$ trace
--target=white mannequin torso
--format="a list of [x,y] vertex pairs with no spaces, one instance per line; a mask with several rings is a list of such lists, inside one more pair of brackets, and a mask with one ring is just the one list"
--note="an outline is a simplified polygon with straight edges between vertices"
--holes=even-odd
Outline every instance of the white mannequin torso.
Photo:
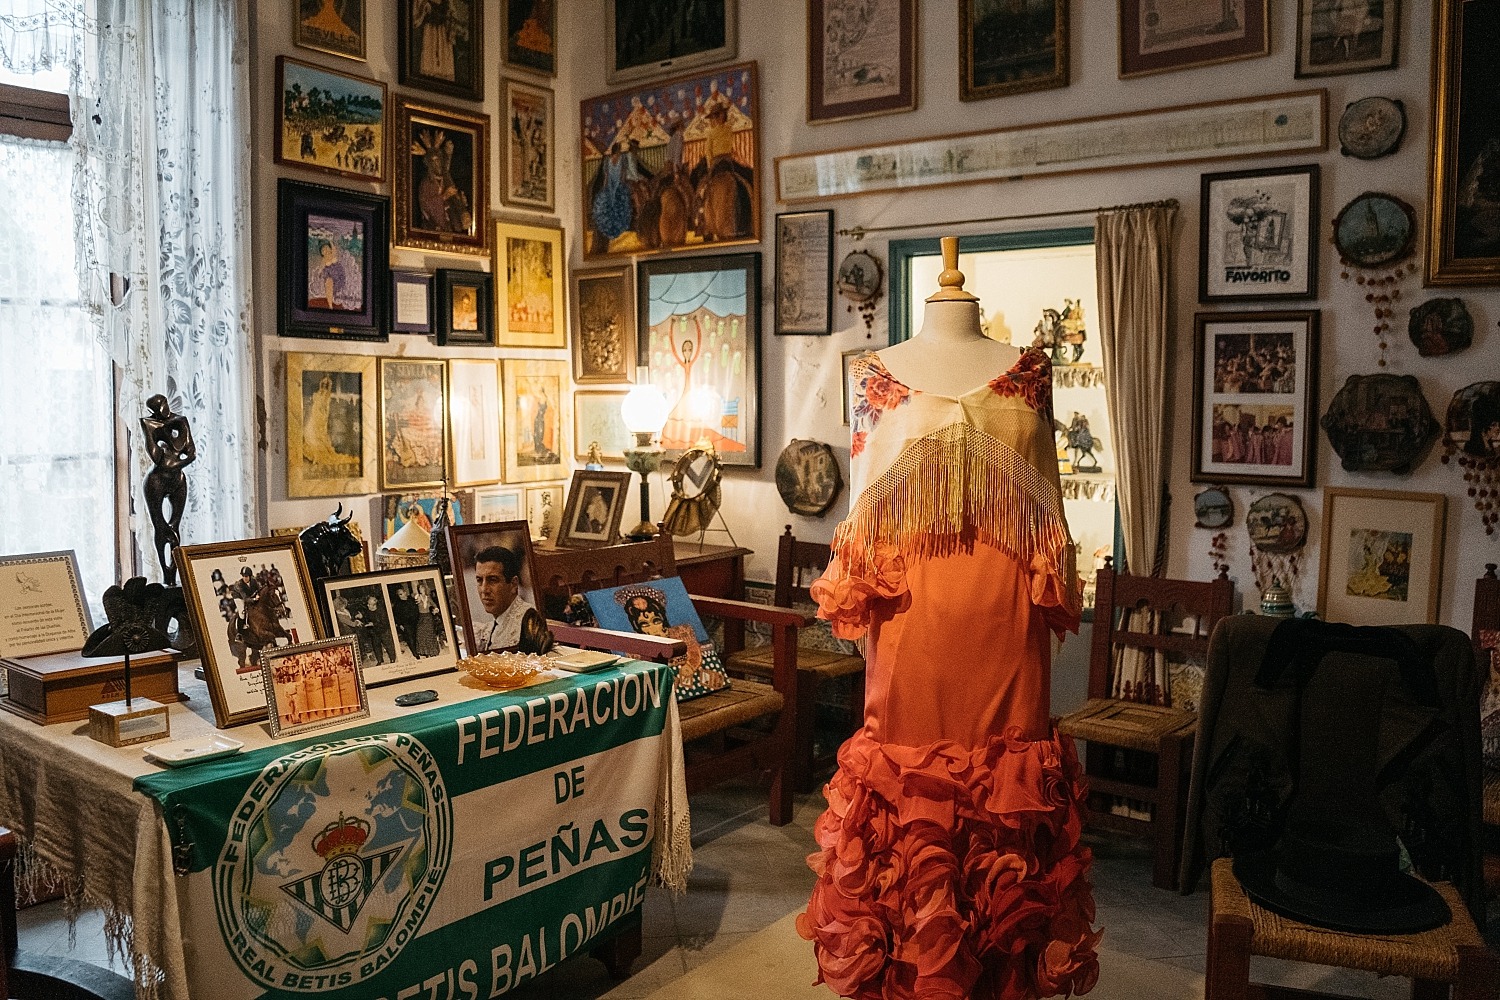
[[891,376],[907,388],[920,392],[951,397],[959,397],[985,384],[1012,368],[1021,354],[1016,347],[991,339],[982,332],[978,303],[971,301],[933,301],[926,304],[922,329],[909,340],[881,350],[877,354]]

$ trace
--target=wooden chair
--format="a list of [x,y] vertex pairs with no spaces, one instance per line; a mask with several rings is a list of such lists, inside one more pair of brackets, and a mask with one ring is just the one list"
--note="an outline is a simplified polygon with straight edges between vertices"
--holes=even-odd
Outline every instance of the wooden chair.
[[[686,763],[686,782],[689,795],[739,774],[770,775],[770,818],[772,825],[788,824],[792,815],[791,757],[794,734],[794,709],[797,704],[796,631],[808,623],[807,616],[784,609],[731,600],[693,596],[693,603],[700,616],[715,616],[725,621],[725,656],[743,648],[743,623],[755,620],[772,628],[773,669],[768,683],[743,678],[735,679],[729,688],[679,705]],[[544,606],[572,594],[676,574],[672,535],[662,532],[654,540],[590,549],[534,551],[535,582]],[[558,642],[663,661],[682,649],[679,642],[644,636],[548,622]]]
[[[798,644],[796,654],[798,702],[795,707],[795,732],[792,767],[794,788],[801,793],[813,790],[817,773],[834,762],[839,744],[863,723],[865,662],[862,656]],[[828,544],[798,541],[788,524],[779,542],[773,603],[787,609],[814,603],[809,591],[810,584],[824,571],[832,555]],[[832,747],[820,755],[815,750],[815,728],[819,689],[828,683],[844,677],[853,677],[853,689],[846,704],[853,722]],[[749,647],[726,658],[726,667],[732,671],[770,678],[774,668],[774,646]]]
[[[1487,640],[1482,633],[1500,631],[1500,579],[1497,575],[1497,564],[1489,563],[1484,575],[1476,580],[1473,611],[1473,621],[1470,635],[1474,648],[1482,685],[1489,684],[1489,665],[1497,647],[1494,638]],[[1484,769],[1482,808],[1484,846],[1483,875],[1486,896],[1491,899],[1500,898],[1500,772],[1488,767]]]
[[[1223,572],[1211,583],[1117,574],[1109,557],[1097,574],[1087,704],[1059,720],[1058,730],[1086,743],[1084,758],[1091,800],[1087,822],[1096,827],[1151,837],[1154,843],[1153,885],[1174,890],[1181,857],[1181,839],[1196,721],[1195,711],[1117,698],[1112,694],[1114,651],[1127,647],[1165,658],[1206,660],[1209,635],[1217,622],[1232,611],[1233,585]],[[1125,611],[1159,611],[1164,629],[1175,613],[1196,619],[1192,634],[1134,631],[1126,628]],[[1149,803],[1152,814],[1148,820],[1110,812],[1107,800],[1112,795]]]

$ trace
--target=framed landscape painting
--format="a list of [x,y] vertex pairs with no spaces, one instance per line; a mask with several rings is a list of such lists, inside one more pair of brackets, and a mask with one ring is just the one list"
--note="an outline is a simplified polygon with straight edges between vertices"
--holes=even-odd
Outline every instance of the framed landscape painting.
[[502,187],[502,201],[508,205],[552,210],[554,206],[555,173],[554,96],[551,90],[507,78],[503,84],[502,104],[506,120]]
[[1300,299],[1317,298],[1317,278],[1320,167],[1315,164],[1268,170],[1251,170],[1201,175],[1199,301]]
[[502,9],[504,16],[504,59],[506,63],[550,75],[556,75],[556,3],[552,0],[503,0]]
[[387,340],[389,200],[382,196],[283,179],[278,180],[277,272],[278,276],[278,331],[282,336],[381,341]]
[[287,56],[277,56],[278,99],[274,159],[279,163],[312,169],[347,177],[384,183],[387,171],[387,89],[383,83],[308,64]]
[[604,0],[608,49],[612,56],[606,74],[608,84],[616,84],[733,59],[737,50],[736,0]]
[[376,359],[372,356],[340,354],[308,354],[286,353],[286,461],[288,498],[372,493],[376,488],[374,463],[377,452],[376,391]]
[[446,363],[440,360],[380,358],[381,488],[386,490],[442,485],[446,477]]
[[504,439],[504,478],[507,483],[528,482],[557,478],[566,474],[568,462],[565,454],[570,438],[568,431],[568,414],[565,402],[567,390],[567,361],[505,359],[503,363]]
[[559,229],[495,221],[494,257],[496,332],[495,343],[501,347],[565,348],[566,344],[566,320],[563,301],[565,279],[563,261],[563,232]]
[[1357,625],[1431,624],[1438,621],[1445,535],[1446,497],[1441,494],[1327,487],[1324,491],[1318,605],[1320,618]]
[[1269,55],[1268,0],[1214,0],[1210,2],[1179,2],[1163,3],[1158,0],[1119,0],[1119,77],[1125,78]]
[[481,0],[397,0],[398,67],[400,83],[475,101],[484,99],[484,67],[483,30],[485,5]]
[[488,254],[488,154],[490,126],[489,115],[402,98],[396,102],[394,203],[395,207],[394,244],[402,248],[482,255]]
[[968,101],[1068,86],[1069,80],[1069,0],[1032,0],[1019,4],[990,3],[985,0],[959,0],[960,31],[959,36],[960,99]]
[[365,0],[293,0],[294,17],[293,40],[297,46],[361,61],[366,59]]
[[808,122],[814,124],[915,109],[917,101],[916,43],[916,0],[875,0],[862,4],[861,17],[850,17],[849,5],[841,0],[808,0],[807,41],[808,71]]

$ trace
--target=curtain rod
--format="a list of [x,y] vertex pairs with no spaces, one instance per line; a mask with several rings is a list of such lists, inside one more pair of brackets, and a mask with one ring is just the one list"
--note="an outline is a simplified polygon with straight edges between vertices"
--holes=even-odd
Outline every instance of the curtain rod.
[[839,235],[852,237],[857,241],[872,233],[941,227],[945,228],[973,224],[1028,220],[1108,212],[1137,208],[1165,207],[1178,208],[1180,203],[1174,198],[1157,201],[1141,203],[1026,214],[1018,214],[975,219],[871,227],[857,226],[838,230]]

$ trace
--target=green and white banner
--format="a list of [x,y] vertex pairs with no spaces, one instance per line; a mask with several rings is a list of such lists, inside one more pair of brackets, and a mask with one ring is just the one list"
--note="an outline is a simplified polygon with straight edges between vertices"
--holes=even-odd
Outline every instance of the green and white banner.
[[139,778],[136,787],[159,801],[172,839],[189,982],[223,1000],[317,996],[350,1000],[477,1000],[501,995],[573,954],[593,947],[637,921],[658,828],[657,801],[669,752],[665,728],[672,690],[671,672],[657,664],[630,663],[619,668],[474,700],[309,741]]

